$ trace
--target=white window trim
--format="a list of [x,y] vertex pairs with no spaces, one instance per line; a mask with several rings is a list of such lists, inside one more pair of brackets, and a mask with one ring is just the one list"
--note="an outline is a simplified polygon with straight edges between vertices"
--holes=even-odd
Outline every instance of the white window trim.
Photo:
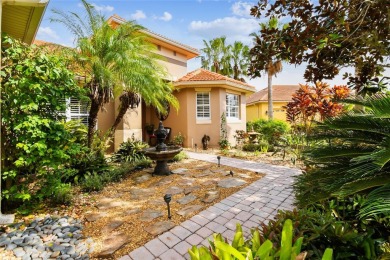
[[[77,117],[81,119],[82,117],[86,117],[88,119],[89,114],[88,109],[86,113],[72,113],[71,108],[71,98],[66,98],[65,103],[66,101],[66,105],[65,116],[66,121],[71,121],[72,119],[72,117]],[[96,128],[97,130],[97,125],[99,124],[96,124]]]
[[[228,123],[240,123],[241,121],[241,104],[240,99],[241,101],[241,97],[240,95],[235,93],[231,93],[227,92],[226,95],[225,99],[226,101],[226,105],[225,109],[226,111],[226,119]],[[238,97],[238,117],[234,117],[228,116],[228,111],[227,96],[229,95],[233,95]]]
[[[211,93],[210,91],[200,90],[198,91],[196,91],[196,99],[195,106],[196,120],[196,124],[211,124]],[[198,104],[197,95],[202,93],[203,94],[208,94],[209,100],[209,117],[198,117]]]

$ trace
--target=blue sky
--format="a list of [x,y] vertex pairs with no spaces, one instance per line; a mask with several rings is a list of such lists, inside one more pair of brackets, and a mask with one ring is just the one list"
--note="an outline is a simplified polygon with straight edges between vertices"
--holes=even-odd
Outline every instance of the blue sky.
[[[116,14],[128,20],[135,20],[140,24],[153,31],[175,40],[199,49],[203,47],[203,39],[208,40],[225,35],[229,44],[239,40],[250,46],[251,42],[250,33],[258,31],[260,20],[249,16],[249,9],[258,1],[200,0],[113,0],[109,1],[97,0],[89,0],[95,7],[107,17]],[[63,25],[49,22],[49,18],[53,17],[52,8],[67,11],[80,12],[82,9],[79,0],[51,0],[42,21],[36,38],[72,47],[74,38]],[[294,84],[305,83],[303,78],[304,66],[295,67],[284,63],[284,70],[273,79],[273,84]],[[254,85],[258,90],[267,87],[267,80],[265,76],[255,79],[249,79],[249,83]],[[200,59],[189,60],[188,71],[194,70],[200,67]],[[345,84],[341,76],[327,83],[334,84]]]

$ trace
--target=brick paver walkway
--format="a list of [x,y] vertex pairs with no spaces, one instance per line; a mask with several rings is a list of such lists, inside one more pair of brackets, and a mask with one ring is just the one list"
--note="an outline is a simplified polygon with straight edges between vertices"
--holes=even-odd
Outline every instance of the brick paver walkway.
[[[137,249],[122,257],[121,260],[150,260],[154,259],[169,260],[189,259],[188,250],[192,245],[198,245],[202,244],[208,246],[208,238],[212,237],[212,233],[220,233],[225,237],[229,239],[233,239],[236,223],[241,223],[245,234],[249,234],[250,228],[258,226],[260,222],[265,222],[274,217],[279,209],[292,209],[294,198],[292,191],[293,176],[302,173],[299,169],[292,168],[248,161],[233,158],[221,157],[220,163],[224,165],[253,171],[266,174],[266,176],[251,184],[234,194],[217,203],[170,230],[166,232]],[[187,152],[190,158],[217,163],[217,159],[215,155]]]

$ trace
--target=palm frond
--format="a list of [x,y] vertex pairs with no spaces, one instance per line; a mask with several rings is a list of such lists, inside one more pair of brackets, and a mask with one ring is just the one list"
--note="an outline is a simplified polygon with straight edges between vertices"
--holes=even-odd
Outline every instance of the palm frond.
[[390,183],[389,183],[385,185],[376,189],[375,189],[369,193],[366,200],[363,204],[359,212],[359,216],[360,218],[364,218],[373,217],[377,215],[385,215],[389,216],[390,214]]

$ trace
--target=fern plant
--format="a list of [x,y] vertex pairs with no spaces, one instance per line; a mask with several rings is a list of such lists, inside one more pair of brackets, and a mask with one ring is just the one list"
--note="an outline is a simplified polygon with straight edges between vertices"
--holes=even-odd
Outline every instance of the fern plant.
[[[360,98],[345,101],[346,103],[355,104],[366,109],[358,111],[351,111],[333,118],[328,118],[310,138],[317,140],[322,140],[327,144],[312,148],[306,153],[309,169],[307,173],[299,176],[295,185],[298,201],[303,205],[334,197],[342,198],[357,193],[367,193],[390,184],[390,94],[381,94],[364,99]],[[372,207],[376,197],[374,192],[373,199],[368,201],[360,215],[368,216],[372,214],[379,214],[389,210],[385,207]]]

